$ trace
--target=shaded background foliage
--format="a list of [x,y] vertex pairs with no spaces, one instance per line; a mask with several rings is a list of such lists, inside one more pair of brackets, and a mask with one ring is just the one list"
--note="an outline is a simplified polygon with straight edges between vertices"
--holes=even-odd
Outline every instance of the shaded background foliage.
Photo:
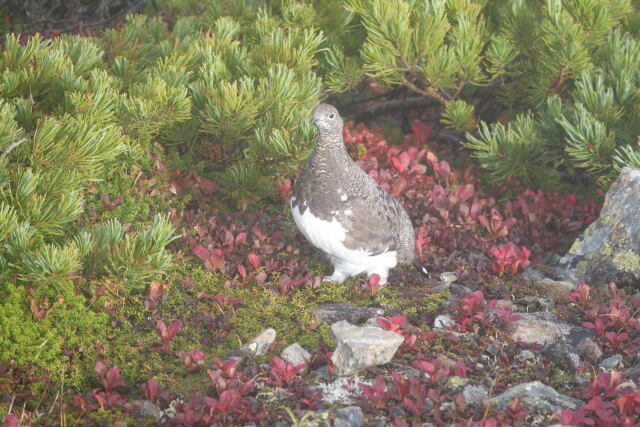
[[129,13],[138,12],[146,6],[147,1],[142,0],[0,0],[0,12],[4,17],[0,30],[7,32],[25,32],[29,33],[54,31],[61,32],[76,31],[89,28],[103,28],[114,23],[118,19]]

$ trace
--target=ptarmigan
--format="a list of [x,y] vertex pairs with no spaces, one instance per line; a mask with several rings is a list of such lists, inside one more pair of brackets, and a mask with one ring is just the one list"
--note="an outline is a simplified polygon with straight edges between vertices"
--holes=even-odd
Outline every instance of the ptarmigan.
[[[343,122],[336,108],[327,104],[318,104],[312,112],[312,121],[319,133],[316,146],[294,186],[291,201],[291,208],[296,225],[309,242],[329,256],[334,266],[334,273],[324,279],[341,282],[348,277],[365,272],[369,275],[378,273],[381,285],[387,282],[389,270],[400,264],[415,264],[418,258],[416,254],[414,232],[409,216],[400,203],[381,187],[354,162],[346,151],[342,134]],[[421,272],[426,273],[425,268],[419,267]]]

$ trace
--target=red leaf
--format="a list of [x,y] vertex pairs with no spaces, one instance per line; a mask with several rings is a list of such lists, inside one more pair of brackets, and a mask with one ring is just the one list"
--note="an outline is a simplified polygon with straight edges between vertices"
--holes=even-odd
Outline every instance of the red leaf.
[[249,253],[247,256],[248,261],[251,265],[253,269],[257,269],[260,265],[260,257],[257,255],[253,253]]
[[210,251],[205,248],[201,245],[198,245],[194,251],[194,254],[206,262],[209,259],[210,255]]
[[246,279],[246,269],[242,264],[238,264],[237,267],[238,272],[243,279]]
[[393,167],[400,172],[404,172],[407,168],[411,160],[410,156],[406,152],[402,152],[398,157],[390,157],[389,160]]
[[417,143],[422,144],[426,143],[432,131],[432,127],[426,126],[420,121],[416,120],[410,125]]
[[247,234],[246,232],[240,232],[242,233],[238,233],[235,238],[235,246],[239,246],[241,244],[246,240]]

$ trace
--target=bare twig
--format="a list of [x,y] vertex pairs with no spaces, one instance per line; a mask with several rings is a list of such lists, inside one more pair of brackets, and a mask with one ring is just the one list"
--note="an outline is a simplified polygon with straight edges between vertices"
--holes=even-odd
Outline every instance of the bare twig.
[[4,151],[0,156],[0,159],[7,157],[10,152],[18,146],[28,140],[30,136],[26,136],[21,139],[10,144]]
[[448,101],[434,90],[431,86],[428,86],[424,89],[419,88],[409,80],[405,78],[403,84],[411,90],[417,93],[433,98],[443,105],[447,104]]
[[7,414],[10,414],[12,410],[15,399],[15,395],[12,395],[12,399],[11,400],[10,405],[7,411]]

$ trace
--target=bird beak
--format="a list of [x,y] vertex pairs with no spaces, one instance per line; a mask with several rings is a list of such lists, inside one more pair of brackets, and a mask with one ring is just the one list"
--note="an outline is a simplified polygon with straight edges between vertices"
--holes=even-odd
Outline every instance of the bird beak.
[[320,119],[314,118],[311,119],[312,124],[317,125],[317,124],[319,120]]

